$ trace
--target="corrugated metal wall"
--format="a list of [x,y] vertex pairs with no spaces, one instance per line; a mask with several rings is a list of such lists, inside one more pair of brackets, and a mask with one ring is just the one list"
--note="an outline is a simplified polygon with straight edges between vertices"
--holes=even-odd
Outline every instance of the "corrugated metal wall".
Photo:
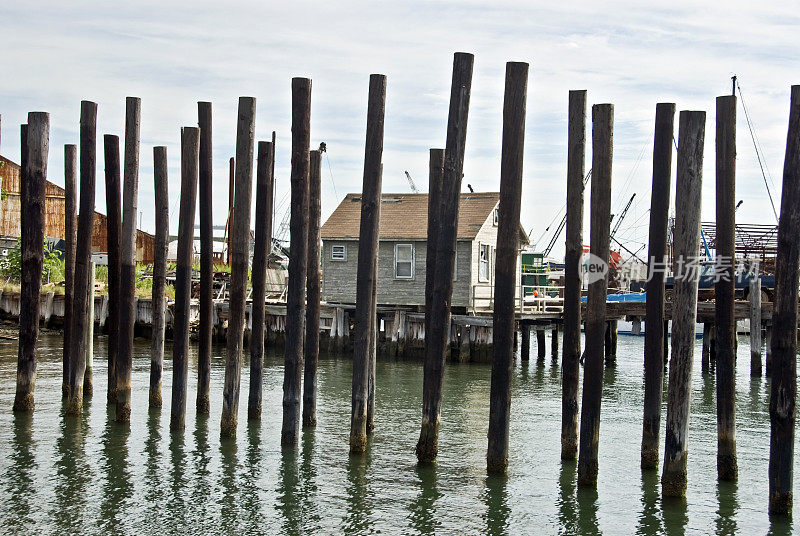
[[[20,166],[0,155],[0,174],[2,187],[6,194],[6,198],[2,202],[2,214],[0,218],[0,235],[20,237]],[[46,188],[45,217],[45,236],[53,238],[65,238],[65,194],[64,189],[48,181]],[[105,215],[95,212],[92,241],[92,252],[107,252],[107,224]],[[137,262],[152,263],[154,259],[154,236],[142,231],[137,231],[136,250],[136,256]]]

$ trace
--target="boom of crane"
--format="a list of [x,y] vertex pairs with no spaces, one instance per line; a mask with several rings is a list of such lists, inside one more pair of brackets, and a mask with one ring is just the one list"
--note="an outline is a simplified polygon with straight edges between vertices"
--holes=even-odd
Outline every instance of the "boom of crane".
[[[543,253],[545,258],[549,255],[554,246],[565,227],[567,217],[566,212]],[[585,177],[583,182],[585,187],[589,180],[592,174],[592,170],[590,169]]]

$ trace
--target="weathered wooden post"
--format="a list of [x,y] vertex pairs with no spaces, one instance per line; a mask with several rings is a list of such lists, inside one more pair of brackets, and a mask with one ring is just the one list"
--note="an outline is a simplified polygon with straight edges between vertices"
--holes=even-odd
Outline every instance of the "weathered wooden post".
[[530,346],[531,330],[529,324],[523,324],[520,326],[521,340],[521,348],[520,352],[521,356],[521,361],[525,362],[529,361],[530,357]]
[[87,313],[88,319],[87,324],[85,350],[85,363],[86,369],[84,375],[83,393],[85,398],[93,396],[93,366],[94,348],[93,344],[94,334],[94,325],[95,313],[94,300],[95,294],[94,290],[95,284],[95,263],[90,261],[87,306]]
[[762,344],[761,299],[761,280],[756,273],[755,276],[749,283],[750,319],[750,352],[751,356],[750,371],[752,377],[760,377],[762,374],[762,359],[761,348]]
[[371,351],[376,324],[375,294],[377,278],[377,264],[381,199],[381,164],[383,148],[386,81],[385,75],[371,74],[370,78],[367,117],[367,124],[359,236],[356,297],[355,330],[351,408],[350,453],[363,453],[366,448],[367,420]]
[[573,460],[577,457],[578,443],[578,417],[579,413],[578,398],[581,349],[581,279],[580,266],[583,253],[583,222],[586,128],[586,90],[573,90],[569,92],[568,113],[568,141],[565,273],[563,311],[564,322],[563,326],[562,399],[561,460]]
[[231,157],[229,160],[229,185],[228,208],[226,223],[227,239],[227,265],[231,264],[232,232],[233,212],[234,208],[235,190],[235,158]]
[[770,322],[765,329],[765,372],[766,376],[770,377],[772,370],[772,347],[771,343],[772,335],[772,325]]
[[589,264],[590,271],[585,324],[585,357],[584,378],[582,398],[578,471],[578,484],[586,486],[596,487],[598,468],[598,451],[600,416],[602,394],[606,299],[608,280],[608,265],[610,242],[610,209],[613,145],[613,104],[597,104],[592,107],[592,160],[590,238],[590,252],[593,256]]
[[298,443],[301,413],[301,391],[304,353],[303,346],[305,311],[305,287],[307,282],[309,189],[308,185],[310,164],[309,157],[311,100],[311,79],[297,77],[292,79],[292,129],[290,227],[289,277],[287,293],[286,340],[284,355],[283,412],[281,439],[281,445],[292,446]]
[[262,411],[262,393],[265,319],[266,277],[272,240],[273,180],[271,172],[272,166],[273,146],[271,142],[259,142],[257,154],[255,225],[255,238],[252,268],[252,304],[251,315],[252,325],[249,345],[250,357],[250,377],[248,401],[248,420],[260,420]]
[[649,233],[648,256],[648,280],[646,284],[646,303],[644,357],[644,394],[643,425],[641,449],[641,469],[653,470],[658,469],[662,398],[664,379],[665,347],[665,333],[663,326],[665,319],[665,287],[664,282],[668,259],[667,254],[667,241],[671,178],[675,103],[658,103],[656,107]]
[[775,292],[772,321],[773,331],[771,336],[772,358],[772,373],[770,397],[770,421],[771,425],[769,475],[769,510],[771,514],[786,515],[791,514],[793,502],[793,473],[796,385],[798,277],[800,255],[800,84],[791,87],[790,115],[784,166],[784,172],[778,238],[778,252],[776,261]]
[[200,294],[198,371],[196,408],[197,414],[206,415],[210,414],[210,376],[213,321],[213,167],[212,132],[212,104],[208,102],[198,102],[198,123],[200,130],[199,165],[199,187],[200,259]]
[[91,258],[91,242],[93,226],[96,170],[96,125],[97,103],[82,100],[80,118],[80,192],[78,226],[74,277],[73,320],[70,338],[69,389],[65,412],[69,415],[77,415],[82,412],[83,400],[83,379],[85,368],[85,339],[84,334],[88,325],[88,289]]
[[686,465],[688,454],[688,432],[691,391],[691,379],[695,332],[698,286],[698,268],[696,264],[699,241],[702,175],[705,121],[705,111],[680,111],[676,188],[676,210],[675,233],[673,244],[675,273],[672,306],[671,350],[664,460],[661,480],[663,497],[683,497],[686,490]]
[[231,285],[230,289],[225,374],[222,417],[220,430],[223,437],[234,437],[236,433],[241,377],[241,364],[242,360],[249,261],[250,229],[250,210],[252,189],[256,102],[254,97],[240,97],[237,124],[235,186],[235,201],[231,231],[232,242],[231,261]]
[[164,352],[165,322],[166,303],[165,296],[166,274],[166,260],[169,236],[169,204],[167,150],[163,145],[153,148],[154,166],[155,223],[154,255],[152,293],[152,311],[153,309],[149,403],[150,407],[161,407],[163,398],[161,388]]
[[130,422],[131,381],[134,327],[136,316],[135,286],[136,242],[138,207],[138,183],[141,99],[134,97],[126,97],[125,147],[124,151],[122,233],[120,240],[120,298],[118,344],[118,353],[115,366],[117,390],[116,422]]
[[546,333],[545,329],[540,328],[536,330],[537,340],[537,363],[543,364],[546,356]]
[[444,150],[431,148],[429,152],[429,181],[427,239],[426,244],[426,269],[425,292],[425,334],[430,334],[431,316],[435,279],[437,248],[437,240],[441,227],[441,220],[444,210],[442,205],[444,160]]
[[308,246],[306,331],[304,347],[305,358],[303,404],[303,426],[316,426],[316,416],[317,368],[319,352],[320,314],[320,231],[321,209],[321,154],[319,150],[310,151],[309,194],[309,215]]
[[104,154],[107,226],[108,288],[108,315],[107,319],[108,341],[108,369],[107,402],[116,404],[116,363],[118,352],[119,317],[120,303],[120,242],[122,219],[121,210],[120,153],[118,136],[112,135],[104,135]]
[[73,144],[64,145],[65,197],[65,280],[63,354],[62,398],[67,398],[69,378],[69,364],[70,336],[72,320],[74,276],[75,264],[75,254],[77,235],[77,187],[78,165],[77,146]]
[[559,354],[559,329],[557,323],[551,327],[551,357],[553,361],[557,361]]
[[44,224],[45,206],[45,193],[47,174],[47,161],[49,150],[49,114],[45,112],[30,112],[28,116],[27,131],[22,149],[26,156],[20,182],[25,184],[21,189],[21,211],[25,216],[21,222],[21,251],[22,257],[21,278],[17,379],[15,400],[13,407],[14,411],[32,411],[34,407],[34,392],[37,373],[36,357],[39,328],[41,277],[43,261]]
[[707,373],[710,369],[710,350],[713,327],[713,324],[709,322],[704,322],[703,325],[702,346],[701,363],[701,370],[703,374]]
[[416,448],[417,460],[422,463],[432,463],[436,458],[438,451],[438,434],[440,419],[445,353],[449,339],[450,321],[450,309],[457,234],[457,225],[469,106],[474,58],[473,54],[455,53],[454,59],[441,192],[441,207],[440,224],[436,247],[437,249],[431,308],[426,313],[430,318],[425,335],[425,346],[422,420],[420,436]]
[[504,104],[498,232],[496,253],[493,322],[493,353],[491,379],[487,461],[487,472],[492,473],[503,473],[507,470],[511,395],[511,380],[513,364],[513,340],[515,328],[515,290],[517,278],[517,260],[519,245],[519,223],[520,219],[528,70],[528,63],[509,61],[506,65],[506,74]]
[[199,127],[182,127],[181,132],[181,185],[175,289],[175,296],[173,320],[173,381],[172,385],[170,430],[181,431],[185,428],[185,420],[188,374],[189,321],[191,290],[191,272],[193,252],[195,210],[199,169]]
[[718,479],[727,481],[736,480],[738,472],[736,449],[735,404],[736,326],[734,312],[735,216],[736,97],[728,95],[716,98],[716,232],[717,280],[715,284],[715,314],[717,363],[716,371],[717,419],[717,461]]

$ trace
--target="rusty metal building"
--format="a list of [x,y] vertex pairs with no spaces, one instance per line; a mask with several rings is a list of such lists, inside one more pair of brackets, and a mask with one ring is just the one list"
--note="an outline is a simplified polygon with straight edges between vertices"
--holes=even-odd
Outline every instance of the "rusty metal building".
[[[3,190],[2,211],[0,215],[0,236],[20,237],[20,166],[0,155],[0,184]],[[64,189],[48,181],[46,186],[45,215],[45,237],[65,239],[65,193]],[[105,215],[95,211],[92,239],[92,253],[107,252],[107,219]],[[154,236],[137,229],[136,246],[136,261],[143,263],[152,263],[154,259]]]

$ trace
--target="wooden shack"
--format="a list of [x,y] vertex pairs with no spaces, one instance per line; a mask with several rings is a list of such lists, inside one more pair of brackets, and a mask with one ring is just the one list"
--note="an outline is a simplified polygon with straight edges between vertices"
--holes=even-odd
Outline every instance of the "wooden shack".
[[[0,236],[15,237],[20,237],[20,165],[0,155],[0,184],[3,190],[2,209],[0,216]],[[46,186],[45,215],[45,237],[59,239],[65,238],[65,192],[63,188],[49,181]],[[136,240],[136,261],[143,263],[152,263],[154,258],[154,235],[138,230]],[[107,251],[107,229],[106,216],[95,211],[92,241],[92,251],[96,253]]]
[[[378,303],[384,305],[424,306],[425,294],[428,194],[395,193],[382,194],[379,234],[378,283]],[[456,310],[491,308],[494,283],[494,266],[497,235],[497,210],[500,194],[496,192],[482,193],[462,193],[460,197],[456,255],[452,305]],[[361,194],[352,193],[347,195],[321,228],[322,249],[322,300],[331,303],[354,303],[355,299],[359,231],[360,227]],[[527,236],[520,225],[520,247],[528,243]]]

